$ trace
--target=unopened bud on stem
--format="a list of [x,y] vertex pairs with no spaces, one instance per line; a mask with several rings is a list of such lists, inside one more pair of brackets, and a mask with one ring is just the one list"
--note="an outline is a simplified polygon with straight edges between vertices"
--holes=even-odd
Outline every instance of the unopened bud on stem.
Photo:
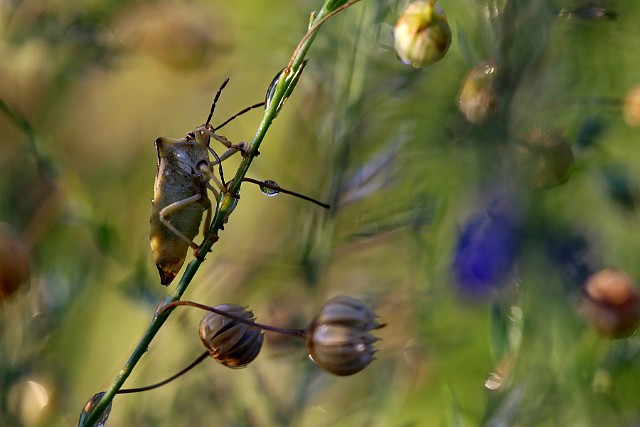
[[395,48],[398,55],[402,61],[415,67],[422,67],[434,63],[443,57],[451,44],[452,34],[443,9],[433,0],[427,1],[421,0],[410,3],[404,11],[397,22],[394,30]]

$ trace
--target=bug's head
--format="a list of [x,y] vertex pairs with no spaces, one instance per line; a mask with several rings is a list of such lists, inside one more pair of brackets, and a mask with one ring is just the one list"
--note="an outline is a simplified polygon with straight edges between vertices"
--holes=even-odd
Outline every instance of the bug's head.
[[208,148],[210,144],[210,140],[213,133],[215,129],[212,125],[207,123],[196,128],[196,130],[189,132],[186,136],[188,140],[195,140],[199,144],[203,146]]

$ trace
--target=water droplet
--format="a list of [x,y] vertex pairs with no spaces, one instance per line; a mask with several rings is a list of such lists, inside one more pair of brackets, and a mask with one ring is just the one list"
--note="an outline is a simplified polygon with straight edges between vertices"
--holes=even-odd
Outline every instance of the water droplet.
[[[100,400],[105,393],[106,392],[99,392],[94,395],[85,405],[79,419],[79,425],[83,425],[91,412],[95,406]],[[96,421],[94,424],[95,427],[103,427],[108,419],[112,406],[111,401],[102,414]]]
[[266,185],[260,185],[260,189],[263,193],[264,194],[270,197],[273,196],[277,195],[280,191],[272,187],[279,187],[277,183],[274,181],[270,180],[266,180],[262,183]]
[[[270,84],[267,90],[265,98],[265,110],[268,110],[270,106],[272,98],[273,98],[277,84],[283,71],[284,71],[284,68],[278,72]],[[279,110],[280,106],[278,106]]]

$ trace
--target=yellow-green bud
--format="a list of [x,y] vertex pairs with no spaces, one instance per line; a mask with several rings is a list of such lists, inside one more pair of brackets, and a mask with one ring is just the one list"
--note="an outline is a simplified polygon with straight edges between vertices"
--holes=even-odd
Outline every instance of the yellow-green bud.
[[421,67],[429,65],[437,61],[443,57],[451,44],[452,34],[444,10],[433,0],[427,1],[421,0],[410,3],[402,13],[394,28],[395,50],[402,61],[415,67]]
[[558,130],[546,131],[538,128],[534,128],[526,134],[516,149],[516,155],[519,167],[534,186],[538,188],[543,188],[553,186],[559,184],[564,181],[567,176],[574,159],[573,152],[569,143]]
[[458,107],[468,121],[474,124],[480,124],[496,112],[497,106],[497,100],[495,88],[497,73],[497,65],[492,61],[486,61],[470,70],[463,83],[458,99]]
[[623,116],[625,121],[629,126],[636,127],[640,127],[640,85],[629,90],[623,102]]

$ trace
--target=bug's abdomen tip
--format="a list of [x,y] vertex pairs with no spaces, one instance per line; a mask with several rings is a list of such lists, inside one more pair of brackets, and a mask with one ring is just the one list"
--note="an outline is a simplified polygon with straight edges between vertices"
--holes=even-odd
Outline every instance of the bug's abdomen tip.
[[176,275],[172,272],[163,270],[158,264],[156,264],[160,277],[162,285],[167,286],[172,282]]

